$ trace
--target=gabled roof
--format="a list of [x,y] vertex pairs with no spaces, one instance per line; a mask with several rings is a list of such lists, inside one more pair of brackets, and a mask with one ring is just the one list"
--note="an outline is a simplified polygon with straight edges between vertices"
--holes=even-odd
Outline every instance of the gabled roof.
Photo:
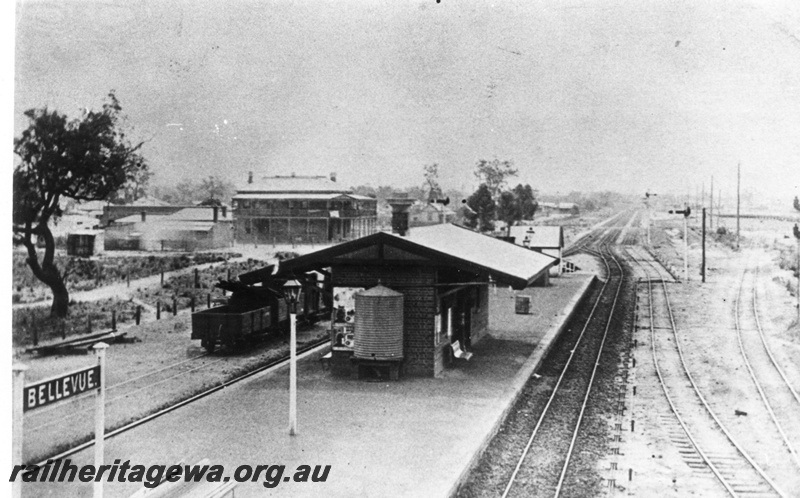
[[559,226],[511,226],[510,236],[515,238],[515,244],[527,247],[536,248],[562,248],[564,244],[563,228]]
[[415,204],[411,206],[410,211],[412,213],[416,213],[430,211],[434,211],[439,213],[452,214],[456,213],[448,207],[438,203],[424,203],[420,202]]
[[[214,206],[199,206],[182,209],[174,213],[159,218],[164,221],[192,221],[213,222],[213,218]],[[232,218],[232,214],[231,210],[226,208],[224,217],[222,207],[217,207],[217,213],[218,221],[230,221]]]
[[[201,207],[191,207],[185,208],[168,215],[147,214],[145,223],[154,224],[192,222],[207,222],[213,225],[213,206],[203,206]],[[113,224],[119,224],[136,223],[141,222],[141,214],[134,214],[115,220]],[[224,217],[221,208],[218,208],[218,221],[232,221],[232,211],[227,209]]]
[[350,190],[324,176],[277,176],[273,177],[263,177],[254,179],[253,183],[248,183],[241,186],[237,189],[237,194],[254,193],[337,193],[341,194],[350,192]]
[[393,252],[384,250],[372,251],[372,247],[391,246],[401,251],[397,254],[407,254],[414,257],[402,257],[407,260],[426,259],[443,266],[449,266],[476,273],[488,274],[497,280],[519,288],[529,285],[539,278],[552,266],[558,263],[558,259],[451,224],[412,228],[406,236],[381,232],[281,262],[278,274],[286,275],[331,266],[343,261],[342,257],[356,253],[370,259],[375,254]]
[[341,193],[260,193],[244,192],[233,196],[233,200],[330,200],[340,198],[347,198],[362,201],[376,201],[376,199],[370,197],[353,194]]

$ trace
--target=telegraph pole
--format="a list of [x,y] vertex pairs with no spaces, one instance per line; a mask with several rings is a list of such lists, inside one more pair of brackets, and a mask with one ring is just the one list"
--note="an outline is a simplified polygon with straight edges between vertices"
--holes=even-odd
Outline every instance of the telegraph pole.
[[702,282],[705,283],[706,281],[706,209],[704,206],[702,209],[702,249],[701,272]]
[[710,208],[709,227],[712,231],[713,229],[713,212],[714,198],[713,175],[711,176],[710,197]]

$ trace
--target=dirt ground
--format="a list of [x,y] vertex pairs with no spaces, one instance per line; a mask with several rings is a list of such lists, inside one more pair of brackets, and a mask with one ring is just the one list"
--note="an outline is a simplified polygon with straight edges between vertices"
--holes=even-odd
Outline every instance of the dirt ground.
[[[734,318],[734,306],[744,268],[760,267],[757,288],[759,292],[761,323],[771,349],[795,389],[800,388],[800,330],[796,318],[795,298],[787,289],[788,271],[777,268],[776,255],[785,241],[786,226],[774,223],[749,220],[742,228],[742,248],[737,251],[729,244],[709,243],[707,247],[707,283],[701,283],[699,272],[701,249],[698,237],[690,236],[689,259],[689,282],[669,284],[668,289],[688,367],[702,392],[725,425],[756,461],[791,497],[800,495],[798,472],[778,438],[777,431],[767,416],[757,391],[747,372],[737,340]],[[617,474],[617,485],[629,496],[726,496],[725,492],[708,470],[690,468],[679,449],[685,437],[670,410],[656,377],[650,349],[649,329],[639,328],[636,333],[637,345],[633,354],[636,366],[629,380],[627,399],[629,408]],[[683,230],[677,222],[653,231],[655,251],[660,259],[678,278],[683,278]],[[638,313],[642,317],[646,314],[644,288],[640,286]],[[800,443],[800,434],[788,433],[790,440]],[[753,330],[743,328],[743,333],[758,333]],[[635,429],[631,432],[630,421],[635,421]],[[736,409],[747,414],[736,416]]]

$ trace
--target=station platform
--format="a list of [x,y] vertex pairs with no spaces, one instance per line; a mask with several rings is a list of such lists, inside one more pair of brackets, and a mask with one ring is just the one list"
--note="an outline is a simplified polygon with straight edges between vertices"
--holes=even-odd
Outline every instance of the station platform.
[[[263,474],[257,482],[239,483],[235,488],[236,498],[271,496],[304,496],[367,497],[404,496],[448,497],[456,491],[510,409],[523,386],[564,327],[579,301],[588,291],[595,276],[579,272],[551,279],[550,287],[534,287],[515,292],[508,289],[490,290],[489,334],[471,348],[471,360],[457,360],[438,378],[402,378],[396,382],[370,382],[333,377],[315,354],[298,363],[298,435],[288,435],[288,367],[254,377],[106,441],[105,463],[130,460],[130,465],[171,465],[179,461],[191,463],[207,458],[213,464],[224,465],[226,476],[232,476],[239,465],[286,465],[280,481],[274,488],[265,487]],[[23,496],[92,496],[92,483],[23,483]],[[300,465],[331,467],[325,482],[286,482]],[[105,483],[105,497],[128,497],[142,489],[141,483]],[[531,296],[530,315],[515,315],[514,308],[517,293]],[[93,464],[91,448],[69,458],[74,465]]]

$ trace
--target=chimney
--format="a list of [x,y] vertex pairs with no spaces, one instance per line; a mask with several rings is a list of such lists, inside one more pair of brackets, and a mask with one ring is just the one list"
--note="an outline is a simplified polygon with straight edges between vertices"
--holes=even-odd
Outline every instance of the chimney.
[[227,206],[222,206],[221,209],[222,214],[222,218],[227,218]]
[[214,206],[213,209],[213,222],[218,222],[218,216],[219,208],[216,206]]
[[146,211],[141,211],[141,222],[146,222]]
[[252,184],[253,182],[253,173],[251,170],[248,174],[248,184]]
[[330,179],[332,182],[336,182],[337,180],[337,176],[336,172],[331,172],[330,175]]
[[392,206],[392,233],[396,233],[401,236],[405,236],[408,230],[409,220],[408,208],[413,204],[414,200],[409,198],[407,193],[397,194],[395,197],[387,199],[387,202]]

